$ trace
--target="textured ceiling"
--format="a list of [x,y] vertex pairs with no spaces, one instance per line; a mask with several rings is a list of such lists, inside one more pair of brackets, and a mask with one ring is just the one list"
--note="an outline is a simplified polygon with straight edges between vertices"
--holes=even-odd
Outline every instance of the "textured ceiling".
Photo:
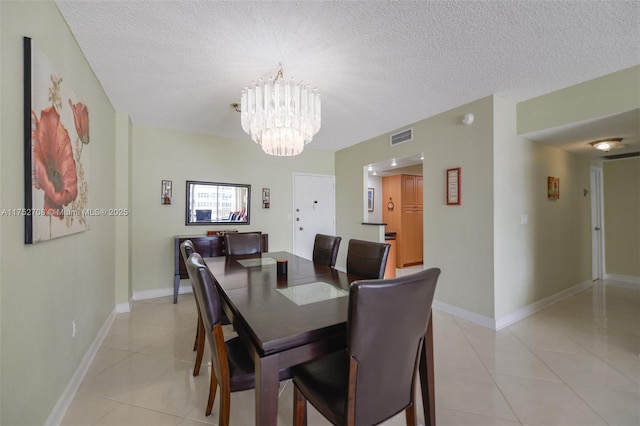
[[419,2],[385,1],[368,2],[174,1],[56,1],[57,5],[116,110],[129,115],[135,124],[246,140],[251,141],[241,129],[239,115],[229,105],[238,102],[241,88],[257,78],[274,76],[281,62],[285,77],[308,82],[318,88],[322,98],[322,127],[309,146],[335,151],[494,93],[517,102],[640,64],[640,1],[437,1]]

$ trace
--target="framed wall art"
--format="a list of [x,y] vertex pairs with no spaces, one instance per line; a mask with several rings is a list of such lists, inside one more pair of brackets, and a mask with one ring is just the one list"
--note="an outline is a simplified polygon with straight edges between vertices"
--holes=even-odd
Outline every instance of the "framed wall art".
[[461,168],[459,167],[457,168],[451,168],[446,170],[446,205],[461,205]]
[[56,69],[48,56],[42,52],[31,38],[23,37],[24,79],[24,98],[25,224],[25,244],[32,244],[88,230],[87,216],[92,212],[87,209],[89,196],[89,111],[86,104],[78,100],[70,85]]
[[558,200],[559,198],[559,178],[549,176],[547,179],[548,199],[551,200]]
[[162,180],[161,187],[161,204],[166,205],[171,205],[172,203],[172,181],[170,180]]
[[369,213],[374,211],[374,195],[375,189],[373,188],[368,188],[367,193],[367,205]]

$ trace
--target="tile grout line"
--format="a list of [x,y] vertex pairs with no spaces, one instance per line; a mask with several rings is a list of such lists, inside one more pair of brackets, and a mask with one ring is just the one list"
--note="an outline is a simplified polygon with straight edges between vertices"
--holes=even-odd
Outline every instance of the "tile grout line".
[[[458,320],[455,316],[451,315],[460,331],[463,335],[479,360],[483,367],[500,393],[500,394],[507,404],[509,408],[517,420],[517,421],[521,426],[523,423],[509,401],[503,391],[500,387],[495,380],[493,376],[488,370],[484,362],[478,353],[475,347],[470,340],[467,334],[460,326]],[[494,333],[498,333],[495,330]],[[510,420],[509,418],[504,420]],[[499,416],[495,418],[500,418]]]
[[[557,377],[561,383],[565,386],[588,407],[589,407],[592,412],[606,424],[609,424],[595,409],[592,405],[585,400],[576,392],[572,386],[561,377],[558,374],[553,368],[549,365],[531,348],[516,334],[512,333],[534,356],[537,359]],[[542,379],[533,379],[536,380],[544,380]]]

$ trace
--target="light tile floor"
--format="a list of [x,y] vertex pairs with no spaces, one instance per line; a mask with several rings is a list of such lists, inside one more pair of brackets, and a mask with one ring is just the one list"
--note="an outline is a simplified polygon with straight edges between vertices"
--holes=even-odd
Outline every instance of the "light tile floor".
[[[499,332],[495,332],[434,309],[437,425],[527,425],[552,425],[567,426],[600,425],[639,426],[640,419],[640,286],[611,281],[598,282],[591,288],[553,305]],[[217,423],[217,403],[211,416],[204,417],[210,371],[204,365],[198,378],[191,375],[195,356],[192,350],[196,321],[196,309],[191,295],[182,295],[175,306],[170,297],[135,302],[131,313],[118,315],[63,421],[63,425],[173,425],[192,426]],[[252,425],[254,413],[253,390],[231,394],[231,425]],[[278,423],[285,426],[292,424],[292,387],[290,382],[282,382],[280,392]],[[309,425],[328,424],[313,408],[309,406]],[[384,425],[402,425],[406,421],[401,413]],[[401,273],[412,272],[406,267]]]

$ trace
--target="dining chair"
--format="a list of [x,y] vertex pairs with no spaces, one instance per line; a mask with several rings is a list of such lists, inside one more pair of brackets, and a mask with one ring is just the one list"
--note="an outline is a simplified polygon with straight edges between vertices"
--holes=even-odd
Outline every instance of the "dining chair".
[[347,273],[355,275],[362,279],[382,279],[384,276],[385,269],[390,248],[389,244],[354,239],[350,239],[347,254],[347,266],[346,264]]
[[[196,335],[194,343],[193,351],[196,351],[196,358],[193,372],[193,376],[198,376],[202,362],[205,344],[205,334],[200,309],[195,290],[194,284],[190,279],[197,309],[197,320]],[[180,248],[185,264],[185,266],[189,256],[196,251],[192,241],[190,240],[185,240],[180,244]],[[226,325],[231,323],[224,312],[222,312],[223,317],[222,320],[222,324]]]
[[[202,361],[204,350],[205,339],[204,328],[202,321],[199,304],[197,298],[193,281],[191,282],[197,309],[197,320],[196,335],[193,350],[196,351],[196,358],[193,372],[193,376],[198,376]],[[185,240],[180,244],[180,248],[185,264],[185,266],[190,255],[195,252],[195,248],[191,240]]]
[[243,233],[234,232],[225,234],[225,239],[226,255],[240,255],[257,254],[262,252],[262,237],[261,232],[251,232]]
[[422,349],[440,268],[432,268],[411,275],[383,280],[362,280],[353,282],[349,289],[346,349],[314,359],[291,368],[294,387],[294,424],[298,426],[307,424],[306,401],[310,402],[327,420],[336,425],[373,425],[384,421],[405,410],[407,425],[416,425],[415,400],[415,384]]
[[322,234],[316,234],[314,244],[312,259],[315,264],[329,266],[333,268],[335,265],[339,248],[341,237]]
[[[209,344],[212,359],[211,380],[208,400],[205,415],[210,416],[218,387],[220,387],[220,402],[219,425],[224,426],[229,425],[230,407],[230,393],[254,388],[255,384],[254,362],[242,341],[237,337],[225,341],[221,322],[222,318],[222,306],[219,294],[214,282],[214,277],[198,253],[193,253],[186,262],[188,273],[193,283],[202,316],[203,325]],[[279,372],[279,379],[284,380],[290,378],[290,369],[284,369]]]

